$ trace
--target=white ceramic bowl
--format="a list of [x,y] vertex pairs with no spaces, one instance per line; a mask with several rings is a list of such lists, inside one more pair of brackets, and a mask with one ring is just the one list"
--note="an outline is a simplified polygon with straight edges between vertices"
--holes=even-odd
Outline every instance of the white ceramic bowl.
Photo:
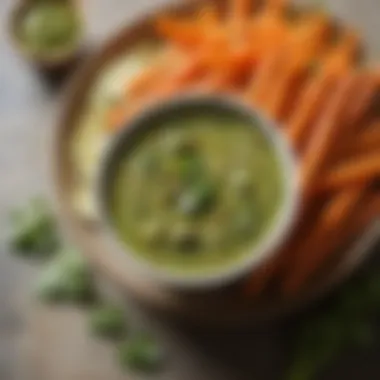
[[[109,254],[111,260],[113,254],[117,254],[125,264],[140,272],[142,276],[148,276],[152,279],[177,289],[190,290],[204,290],[228,285],[242,278],[256,269],[277,252],[288,236],[297,216],[299,198],[296,161],[294,154],[282,133],[280,128],[254,108],[250,107],[231,97],[193,94],[184,94],[172,100],[153,105],[125,125],[110,143],[104,154],[99,172],[97,195],[100,219],[107,236],[107,242],[110,252],[104,252],[105,255]],[[124,149],[126,141],[149,129],[151,125],[151,121],[168,113],[177,112],[181,109],[193,109],[203,108],[236,114],[249,120],[255,128],[260,127],[263,133],[274,147],[277,153],[284,184],[284,195],[282,204],[271,226],[262,237],[258,244],[255,244],[250,253],[245,255],[230,265],[206,274],[179,274],[167,269],[156,266],[137,254],[120,239],[113,228],[108,205],[110,185],[113,173],[113,169]]]

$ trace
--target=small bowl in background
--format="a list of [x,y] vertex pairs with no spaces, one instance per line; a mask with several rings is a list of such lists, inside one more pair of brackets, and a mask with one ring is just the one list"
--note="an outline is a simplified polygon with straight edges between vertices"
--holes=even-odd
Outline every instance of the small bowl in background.
[[[22,54],[25,58],[40,70],[49,72],[59,70],[63,70],[70,67],[80,56],[84,47],[84,35],[85,23],[82,16],[82,12],[76,0],[19,0],[15,5],[10,15],[9,26],[9,31],[10,37],[14,45]],[[42,3],[62,4],[69,7],[75,19],[75,36],[72,41],[69,41],[69,45],[61,49],[59,47],[51,51],[39,52],[29,46],[28,43],[22,40],[21,29],[23,18],[30,9],[35,6]]]

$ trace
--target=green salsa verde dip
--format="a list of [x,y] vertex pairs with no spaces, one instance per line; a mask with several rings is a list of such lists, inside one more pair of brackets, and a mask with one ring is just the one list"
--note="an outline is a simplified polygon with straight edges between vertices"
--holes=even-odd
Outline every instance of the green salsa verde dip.
[[17,29],[18,37],[25,46],[36,53],[46,55],[59,53],[64,51],[71,50],[77,42],[79,34],[80,24],[76,10],[70,1],[64,0],[36,0],[30,2],[25,10],[19,18]]
[[226,268],[251,253],[255,246],[261,242],[265,234],[272,225],[283,203],[285,190],[283,173],[275,146],[258,125],[252,125],[252,121],[240,116],[235,113],[203,109],[177,113],[150,123],[149,128],[145,129],[122,148],[109,181],[109,215],[119,238],[133,253],[156,267],[181,275],[206,274]]

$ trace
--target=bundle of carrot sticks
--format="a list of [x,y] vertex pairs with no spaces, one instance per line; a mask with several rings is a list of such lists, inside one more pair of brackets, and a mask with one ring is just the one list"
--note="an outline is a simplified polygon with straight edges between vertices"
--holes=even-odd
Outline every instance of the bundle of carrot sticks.
[[126,120],[151,102],[164,99],[184,91],[233,94],[252,106],[257,107],[274,119],[288,138],[299,158],[300,185],[302,192],[302,209],[298,223],[289,240],[272,261],[253,273],[244,286],[244,292],[248,297],[257,298],[274,289],[283,297],[297,296],[306,290],[309,284],[342,259],[341,255],[349,243],[380,215],[380,119],[376,112],[380,82],[379,73],[360,64],[360,40],[355,32],[342,26],[337,27],[329,16],[319,11],[307,10],[295,12],[284,0],[268,0],[258,3],[252,0],[200,1],[197,11],[187,16],[169,15],[158,17],[155,24],[157,34],[163,41],[162,53],[151,66],[126,85],[125,100],[110,110],[107,127],[111,131],[117,130]]

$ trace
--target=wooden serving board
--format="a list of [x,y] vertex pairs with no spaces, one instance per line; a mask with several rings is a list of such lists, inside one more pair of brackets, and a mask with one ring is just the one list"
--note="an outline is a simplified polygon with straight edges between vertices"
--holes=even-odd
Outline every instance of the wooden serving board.
[[[69,157],[69,145],[93,82],[103,68],[117,57],[143,42],[156,39],[151,21],[158,15],[154,11],[151,16],[146,16],[127,27],[105,44],[102,49],[89,60],[75,78],[67,98],[66,105],[56,132],[53,145],[55,195],[58,214],[68,235],[81,247],[90,261],[102,272],[128,292],[131,296],[145,305],[163,313],[188,319],[194,322],[229,325],[246,322],[255,322],[291,312],[310,302],[330,290],[350,274],[362,261],[379,234],[378,226],[369,229],[368,233],[344,255],[343,261],[307,290],[299,298],[284,302],[276,298],[269,298],[258,303],[253,303],[239,296],[232,288],[205,294],[187,294],[176,292],[151,281],[129,267],[118,257],[113,255],[106,242],[104,232],[95,224],[85,222],[73,207],[71,193],[75,176],[75,170]],[[167,12],[169,9],[178,13],[186,14],[196,9],[197,1],[177,4],[162,11]],[[223,9],[224,0],[213,0]]]

